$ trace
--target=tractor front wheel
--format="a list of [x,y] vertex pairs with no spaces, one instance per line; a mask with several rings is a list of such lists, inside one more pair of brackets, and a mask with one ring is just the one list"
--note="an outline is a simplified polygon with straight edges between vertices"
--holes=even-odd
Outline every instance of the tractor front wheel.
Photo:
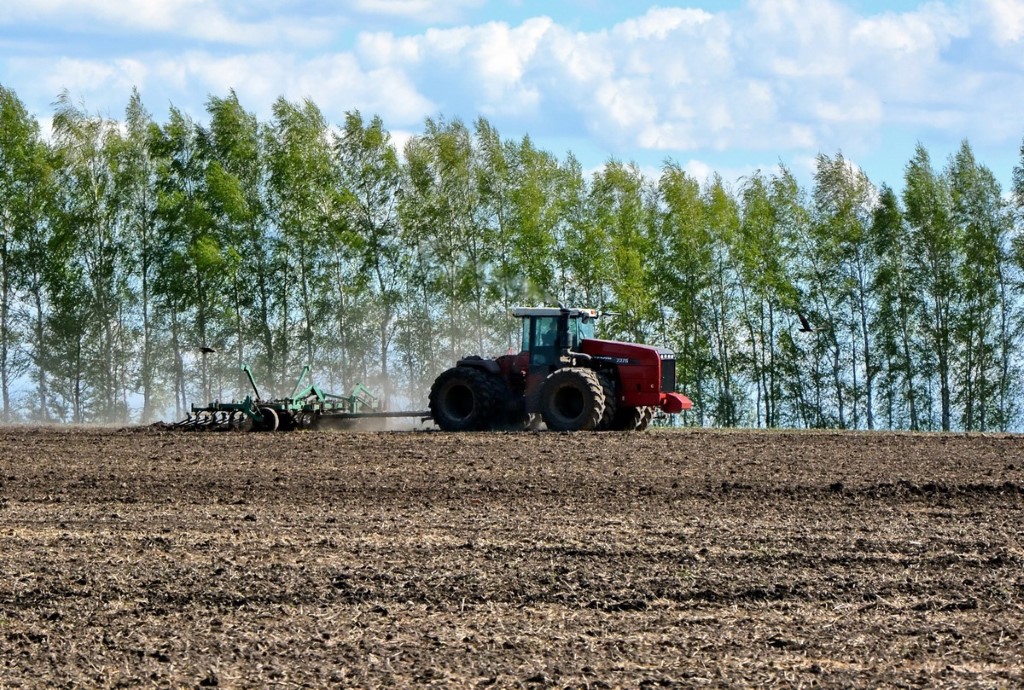
[[548,428],[555,431],[576,431],[597,429],[602,420],[605,408],[605,391],[595,371],[586,368],[572,367],[558,370],[549,375],[545,381],[541,390],[541,414]]
[[434,380],[429,396],[429,408],[434,421],[443,431],[471,431],[489,429],[495,422],[499,414],[500,382],[491,375],[479,369],[470,367],[460,366],[445,371]]

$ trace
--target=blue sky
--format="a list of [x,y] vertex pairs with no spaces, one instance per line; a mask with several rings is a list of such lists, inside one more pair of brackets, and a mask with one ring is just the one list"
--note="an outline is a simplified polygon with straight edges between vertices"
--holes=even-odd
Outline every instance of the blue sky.
[[170,103],[204,121],[204,101],[234,88],[244,106],[266,120],[276,97],[311,98],[335,124],[351,109],[380,114],[398,144],[420,131],[425,117],[488,118],[507,139],[529,134],[538,145],[563,157],[570,149],[589,171],[611,158],[635,162],[653,177],[667,158],[701,178],[715,170],[731,181],[782,162],[809,181],[815,155],[840,152],[863,168],[874,182],[900,187],[904,167],[919,140],[929,148],[938,166],[967,137],[981,160],[1007,186],[1024,138],[1024,0],[937,0],[928,2],[856,0],[750,0],[671,2],[616,0],[349,0],[6,0],[0,10],[0,84],[13,89],[47,128],[54,99],[64,87],[89,111],[120,118],[134,85],[157,121],[165,120]]

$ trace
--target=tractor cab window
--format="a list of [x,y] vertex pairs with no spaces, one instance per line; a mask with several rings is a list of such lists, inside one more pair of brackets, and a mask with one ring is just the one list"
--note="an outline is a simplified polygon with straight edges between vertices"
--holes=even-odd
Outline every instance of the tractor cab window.
[[558,316],[539,316],[523,319],[523,350],[529,352],[531,365],[547,365],[557,363],[559,354],[557,332],[558,334]]
[[593,339],[595,336],[595,319],[584,316],[571,320],[570,327],[572,335],[572,343],[574,348],[577,348],[583,339]]
[[536,333],[536,344],[541,347],[557,347],[558,317],[540,317],[536,319],[537,326]]

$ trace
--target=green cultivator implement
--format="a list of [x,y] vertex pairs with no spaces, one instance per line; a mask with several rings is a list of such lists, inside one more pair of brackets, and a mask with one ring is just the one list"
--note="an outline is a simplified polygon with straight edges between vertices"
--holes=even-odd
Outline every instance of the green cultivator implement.
[[324,392],[312,383],[306,385],[310,367],[305,366],[290,396],[283,398],[263,400],[250,368],[246,365],[242,367],[254,392],[241,401],[224,402],[214,401],[205,406],[192,405],[189,416],[173,426],[186,430],[245,430],[272,431],[311,428],[324,419],[350,419],[372,417],[398,416],[394,413],[381,412],[380,400],[361,384],[356,385],[351,395],[343,396]]

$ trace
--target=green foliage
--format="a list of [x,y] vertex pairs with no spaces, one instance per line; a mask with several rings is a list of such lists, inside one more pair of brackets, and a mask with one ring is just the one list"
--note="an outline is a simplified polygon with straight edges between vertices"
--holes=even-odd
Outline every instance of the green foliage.
[[[956,277],[961,270],[963,243],[958,229],[951,221],[951,200],[948,178],[934,170],[927,152],[920,144],[906,170],[903,199],[910,231],[910,270],[921,293],[926,315],[922,322],[923,349],[928,353],[921,370],[931,385],[938,388],[939,424],[942,430],[952,429],[952,361],[954,348],[953,325],[961,305]],[[924,422],[929,427],[936,422],[932,414]]]
[[652,277],[644,261],[652,252],[650,236],[655,217],[653,191],[635,166],[627,166],[612,160],[602,170],[595,174],[591,186],[590,202],[594,229],[589,238],[591,246],[584,249],[596,253],[607,252],[606,276],[610,289],[609,307],[616,313],[606,331],[609,335],[620,336],[639,342],[651,339],[658,316],[659,299],[653,290]]
[[1022,405],[1024,146],[1008,198],[966,142],[939,171],[922,145],[907,164],[902,194],[875,185],[841,153],[817,156],[812,187],[805,190],[786,167],[752,173],[733,190],[715,175],[702,183],[669,160],[652,181],[633,164],[611,160],[589,177],[570,153],[560,159],[525,138],[504,140],[490,122],[429,119],[399,152],[381,119],[350,111],[336,127],[311,101],[277,100],[267,122],[245,109],[234,92],[208,99],[205,125],[172,107],[164,123],[155,123],[133,91],[122,123],[89,113],[64,93],[57,100],[49,143],[12,91],[0,87],[0,375],[4,420],[149,421],[172,407],[182,416],[191,402],[244,395],[237,368],[250,362],[270,394],[288,388],[297,369],[309,362],[335,391],[365,381],[400,407],[421,407],[433,376],[466,354],[499,355],[519,342],[513,306],[562,303],[607,310],[601,335],[666,346],[676,351],[678,386],[697,403],[684,424],[985,430],[1020,428]]
[[369,380],[389,399],[393,391],[390,379],[389,362],[402,304],[403,278],[409,274],[409,258],[402,241],[398,202],[402,179],[402,171],[397,152],[379,116],[365,123],[360,113],[354,111],[346,114],[343,134],[334,136],[332,165],[341,216],[332,234],[339,267],[350,265],[354,273],[337,287],[343,292],[339,302],[345,302],[345,284],[349,283],[353,302],[364,305],[360,312],[367,328],[362,349],[366,371],[379,369],[379,374]]
[[1015,339],[1008,330],[1013,319],[1007,311],[1013,306],[1006,299],[1003,286],[1008,256],[1011,219],[1003,200],[1002,191],[992,172],[977,163],[966,140],[950,162],[948,173],[950,181],[951,209],[950,220],[962,241],[962,260],[956,280],[962,306],[952,326],[956,357],[954,370],[955,404],[960,411],[960,427],[970,430],[1006,429],[1009,414],[1005,407],[1006,397],[1001,389],[1007,383],[1002,371],[1010,354],[1003,349],[1013,347]]
[[911,251],[909,233],[897,195],[889,186],[883,186],[869,226],[869,247],[877,266],[870,286],[879,304],[871,326],[883,364],[881,371],[882,386],[881,400],[887,427],[916,430],[923,428],[920,413],[927,394],[922,382],[922,364],[930,361],[921,346],[925,314],[923,299],[917,290],[911,269]]
[[759,172],[747,179],[740,192],[741,221],[730,248],[730,259],[737,265],[739,278],[736,297],[740,305],[739,318],[744,339],[737,351],[736,365],[743,368],[752,381],[755,393],[755,418],[757,424],[774,427],[782,423],[785,362],[780,340],[786,318],[798,305],[798,290],[791,273],[795,267],[799,240],[808,230],[807,214],[799,186],[789,170],[783,168],[769,179]]
[[49,260],[45,248],[50,228],[46,221],[51,199],[51,162],[40,136],[38,124],[13,92],[0,85],[0,394],[2,398],[2,421],[13,421],[16,412],[12,392],[15,382],[31,368],[37,382],[38,401],[30,409],[29,416],[45,419],[49,407],[45,369],[42,365],[42,329],[38,319],[31,323],[37,328],[19,326],[29,322],[27,308],[19,309],[19,304],[41,304],[42,278]]
[[676,164],[667,162],[659,182],[658,195],[662,202],[651,237],[652,251],[648,252],[649,276],[654,302],[658,309],[657,339],[677,351],[677,377],[679,386],[695,402],[696,412],[691,414],[694,424],[704,424],[720,403],[720,394],[713,383],[726,377],[726,363],[721,361],[722,353],[715,353],[715,330],[708,327],[717,324],[715,312],[716,244],[720,235],[710,222],[713,212],[697,180],[688,175]]
[[812,377],[816,395],[830,388],[828,409],[820,410],[815,425],[826,425],[829,418],[841,426],[874,428],[874,381],[878,372],[871,328],[877,308],[877,300],[871,285],[871,277],[877,271],[877,263],[868,243],[868,233],[878,193],[866,176],[838,154],[834,158],[818,155],[813,194],[813,219],[805,248],[810,260],[803,263],[804,282],[808,285],[808,312],[816,322],[823,324],[810,351],[813,360]]

